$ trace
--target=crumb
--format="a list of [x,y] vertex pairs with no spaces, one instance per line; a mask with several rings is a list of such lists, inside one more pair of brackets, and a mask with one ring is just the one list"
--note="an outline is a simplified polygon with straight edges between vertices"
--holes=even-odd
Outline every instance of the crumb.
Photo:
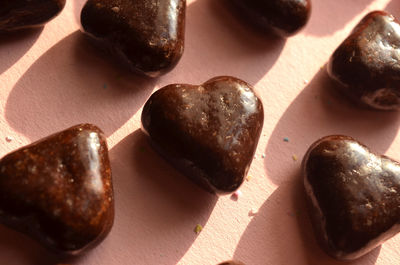
[[13,141],[13,137],[9,136],[8,136],[4,139],[8,142],[9,142]]
[[262,154],[262,158],[265,158],[267,156],[264,154]]
[[250,216],[255,216],[258,212],[252,208],[252,210],[251,208],[248,214]]
[[194,230],[195,233],[198,234],[203,230],[203,227],[199,224],[197,225],[196,226]]
[[250,181],[252,178],[253,177],[249,175],[246,177],[246,181]]
[[296,156],[295,153],[292,157],[293,160],[296,161],[298,160],[297,154]]

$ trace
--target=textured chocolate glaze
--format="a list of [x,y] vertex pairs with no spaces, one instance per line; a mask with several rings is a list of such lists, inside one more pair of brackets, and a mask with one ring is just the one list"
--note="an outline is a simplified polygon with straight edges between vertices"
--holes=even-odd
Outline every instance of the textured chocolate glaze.
[[219,194],[224,194],[233,192],[241,185],[247,173],[253,158],[263,124],[263,107],[260,99],[255,95],[251,86],[245,82],[233,77],[216,77],[199,86],[180,84],[175,84],[167,86],[155,92],[145,104],[142,114],[143,129],[149,136],[154,147],[170,162],[187,176],[208,191]]
[[3,0],[0,4],[0,32],[5,31],[10,31],[28,28],[41,26],[48,22],[60,13],[65,6],[66,0]]
[[311,0],[234,0],[233,3],[238,6],[244,18],[248,20],[262,30],[268,32],[272,31],[283,37],[287,37],[295,34],[307,24],[311,14]]
[[303,165],[304,182],[309,204],[310,214],[315,233],[323,248],[332,256],[338,259],[349,260],[355,259],[367,253],[400,231],[400,164],[387,157],[374,154],[365,146],[350,137],[333,135],[319,140],[311,146],[304,158]]
[[114,201],[111,174],[106,139],[100,129],[93,125],[87,124],[81,124],[38,141],[9,154],[0,160],[0,222],[10,227],[25,233],[37,240],[47,247],[58,252],[68,254],[78,254],[84,250],[95,245],[106,236],[112,227],[114,216]]
[[341,84],[340,88],[347,96],[362,104],[374,108],[383,110],[400,109],[400,26],[399,21],[389,14],[382,11],[375,11],[367,15],[355,28],[350,35],[336,50],[331,57],[327,68],[330,76]]
[[113,55],[135,72],[154,77],[164,74],[173,69],[180,59],[184,50],[184,42],[185,20],[186,0],[89,0],[84,7],[81,14],[81,21],[84,32],[94,40],[100,46],[108,50]]
[[228,261],[224,262],[219,264],[220,265],[245,265],[244,263],[236,261]]

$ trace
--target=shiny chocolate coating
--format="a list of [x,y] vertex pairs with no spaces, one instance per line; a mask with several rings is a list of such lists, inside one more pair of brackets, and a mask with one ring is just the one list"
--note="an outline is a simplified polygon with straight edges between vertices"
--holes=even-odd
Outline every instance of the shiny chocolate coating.
[[173,69],[180,59],[184,50],[184,40],[185,20],[186,0],[89,0],[84,7],[81,14],[81,21],[84,32],[101,47],[107,50],[121,62],[129,67],[132,71],[152,77],[156,77],[166,73]]
[[369,252],[400,231],[400,164],[390,158],[372,153],[367,147],[348,136],[339,136],[335,135],[322,138],[312,145],[305,156],[303,162],[304,183],[309,205],[310,215],[314,230],[319,241],[328,254],[338,259],[345,260],[355,259]]
[[2,0],[0,3],[0,32],[18,30],[28,28],[41,26],[48,22],[60,13],[65,6],[66,0]]
[[107,235],[113,225],[114,213],[114,200],[110,166],[106,139],[100,129],[93,125],[87,124],[81,124],[45,138],[11,153],[0,160],[0,222],[19,231],[27,234],[49,248],[57,252],[70,255],[79,254],[84,250],[93,247]]
[[194,85],[178,84],[169,85],[155,92],[145,104],[142,114],[142,120],[143,130],[148,134],[155,149],[171,163],[188,177],[205,189],[213,193],[220,194],[230,193],[239,188],[246,176],[254,155],[263,124],[263,107],[261,101],[254,92],[252,87],[244,81],[231,77],[216,77],[199,86]]
[[384,110],[400,109],[400,26],[399,21],[389,14],[382,11],[375,11],[367,15],[355,28],[350,35],[336,50],[331,57],[327,68],[330,76],[340,84],[339,88],[350,98],[361,104],[377,109]]
[[220,265],[245,265],[244,263],[237,261],[228,261],[224,262],[219,264]]
[[244,17],[261,30],[268,32],[271,31],[283,37],[287,37],[295,34],[307,24],[311,14],[311,0],[234,0],[233,2],[241,11]]

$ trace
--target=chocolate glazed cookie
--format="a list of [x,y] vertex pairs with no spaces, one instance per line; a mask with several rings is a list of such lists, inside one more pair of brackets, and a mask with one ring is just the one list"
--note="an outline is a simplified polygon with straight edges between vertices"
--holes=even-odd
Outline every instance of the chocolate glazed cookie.
[[243,17],[245,19],[262,31],[271,32],[271,31],[283,37],[287,37],[295,34],[307,24],[311,14],[311,0],[234,0],[226,2],[233,2],[239,10],[238,10]]
[[41,26],[48,22],[60,13],[65,6],[66,0],[3,0],[0,4],[0,32],[17,30],[21,29]]
[[381,110],[387,110],[400,109],[400,25],[398,20],[388,13],[381,11],[376,11],[365,16],[362,20],[355,28],[350,35],[336,50],[331,57],[328,66],[328,74],[339,83],[338,88],[348,97],[361,105]]
[[9,154],[0,160],[0,222],[10,227],[27,234],[49,248],[61,254],[77,254],[98,244],[109,232],[113,224],[114,216],[114,200],[110,166],[106,138],[100,129],[93,125],[87,124],[81,124],[38,141]]
[[145,104],[142,114],[142,123],[144,132],[149,136],[152,144],[161,155],[189,178],[208,191],[217,194],[225,194],[233,192],[243,183],[253,158],[262,128],[264,115],[261,101],[255,93],[250,85],[243,81],[233,77],[216,77],[201,85],[173,84],[156,91]]
[[325,137],[315,142],[309,149],[303,160],[303,170],[305,190],[307,194],[311,220],[318,240],[327,253],[333,257],[343,260],[353,260],[369,252],[400,231],[400,164],[387,157],[374,154],[367,147],[350,137],[334,135]]
[[179,61],[184,51],[184,41],[186,0],[89,0],[84,7],[81,14],[81,21],[84,32],[99,46],[107,50],[121,62],[135,72],[152,77],[156,77],[171,71]]

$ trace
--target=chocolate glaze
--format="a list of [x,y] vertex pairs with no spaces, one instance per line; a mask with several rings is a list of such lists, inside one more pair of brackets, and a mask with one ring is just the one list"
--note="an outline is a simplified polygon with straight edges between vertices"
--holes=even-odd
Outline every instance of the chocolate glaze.
[[400,164],[387,157],[374,154],[365,146],[350,137],[334,135],[322,138],[311,146],[304,158],[303,163],[304,182],[309,204],[310,214],[315,233],[323,248],[332,256],[338,259],[349,260],[355,259],[367,253],[400,231]]
[[9,154],[0,160],[0,222],[10,227],[25,233],[37,240],[48,248],[64,254],[78,254],[84,250],[93,247],[106,236],[112,227],[114,215],[114,206],[112,182],[106,139],[100,129],[93,125],[87,124],[81,124],[38,141]]
[[146,103],[142,113],[143,131],[148,134],[154,147],[170,162],[187,176],[208,191],[219,194],[224,194],[233,192],[241,185],[251,164],[263,125],[263,107],[261,101],[255,94],[252,87],[243,81],[232,77],[216,77],[199,86],[182,84],[175,84],[167,86],[154,93]]
[[330,76],[341,84],[340,88],[347,96],[364,105],[374,108],[383,110],[400,109],[400,23],[391,15],[382,11],[374,11],[363,18],[350,35],[336,50],[331,57],[327,68]]
[[2,0],[0,6],[0,32],[18,30],[28,28],[41,26],[48,22],[60,13],[65,6],[66,0]]
[[180,59],[184,50],[184,39],[186,0],[89,0],[84,7],[81,14],[81,22],[85,33],[98,44],[109,51],[113,55],[135,72],[154,77],[164,74],[173,69]]
[[260,29],[267,32],[272,31],[283,37],[287,37],[295,34],[307,24],[311,14],[311,0],[234,0],[233,3],[240,9],[242,16]]

